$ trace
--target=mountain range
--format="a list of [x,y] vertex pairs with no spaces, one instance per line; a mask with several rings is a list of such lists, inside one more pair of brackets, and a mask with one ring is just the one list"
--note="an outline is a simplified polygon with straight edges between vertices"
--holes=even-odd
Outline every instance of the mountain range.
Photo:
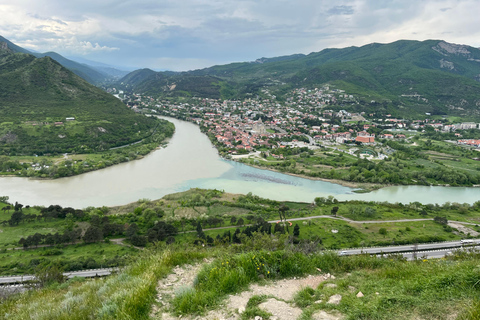
[[49,56],[39,58],[5,42],[0,42],[0,113],[0,155],[24,155],[72,152],[81,153],[106,150],[110,148],[134,142],[149,136],[159,123],[156,119],[137,114],[128,108],[118,99],[82,79]]
[[409,114],[413,113],[452,114],[464,117],[480,118],[480,49],[468,46],[453,44],[440,40],[415,41],[401,40],[387,44],[372,43],[361,47],[350,47],[342,49],[327,49],[305,55],[301,54],[272,58],[262,58],[252,62],[235,63],[186,72],[157,72],[147,69],[137,70],[127,75],[118,82],[118,86],[140,93],[159,96],[195,96],[213,98],[240,98],[259,93],[261,88],[268,88],[279,96],[288,90],[298,87],[314,87],[329,83],[359,97],[359,104],[347,108]]
[[0,42],[6,43],[9,49],[16,53],[23,53],[30,54],[38,58],[44,57],[48,56],[87,81],[95,85],[98,85],[116,80],[117,80],[129,73],[106,65],[102,66],[91,64],[81,63],[68,59],[57,53],[53,52],[39,53],[30,51],[16,45],[4,37],[0,36]]

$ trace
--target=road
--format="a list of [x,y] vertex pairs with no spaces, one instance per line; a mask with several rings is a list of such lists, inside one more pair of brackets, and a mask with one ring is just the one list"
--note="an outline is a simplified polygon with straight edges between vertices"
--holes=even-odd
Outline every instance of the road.
[[[424,244],[417,244],[416,250],[414,245],[391,246],[385,247],[362,248],[348,249],[342,250],[338,253],[341,255],[356,255],[364,253],[373,254],[381,254],[404,253],[418,251],[417,256],[421,256],[421,252],[426,252],[435,250],[439,250],[444,251],[443,257],[445,253],[459,248],[473,248],[472,244],[465,244],[460,241],[451,241],[447,242]],[[472,243],[476,245],[475,248],[479,248],[480,240],[477,239]]]
[[[111,274],[119,268],[104,268],[102,269],[96,269],[80,271],[68,272],[64,273],[64,276],[70,279],[70,278],[77,277],[90,278],[103,276],[107,276]],[[12,284],[25,282],[29,281],[34,280],[34,275],[24,275],[22,276],[10,276],[0,277],[0,285]]]

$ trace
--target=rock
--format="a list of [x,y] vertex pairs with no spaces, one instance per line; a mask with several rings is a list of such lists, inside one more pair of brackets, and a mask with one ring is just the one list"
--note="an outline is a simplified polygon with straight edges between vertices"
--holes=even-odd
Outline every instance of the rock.
[[292,307],[288,304],[284,302],[273,299],[269,299],[265,302],[260,304],[259,308],[271,313],[272,317],[270,318],[276,317],[280,320],[287,320],[296,319],[301,316],[302,310],[296,307]]
[[330,297],[328,302],[326,303],[330,304],[333,304],[338,305],[340,302],[342,298],[343,297],[339,294],[336,294]]
[[238,309],[238,313],[241,314],[244,312],[245,312],[245,307],[244,306],[240,306]]
[[320,304],[324,301],[322,300],[318,300],[314,302],[316,304]]
[[377,295],[379,295],[379,292],[374,293]]
[[263,320],[263,318],[259,316],[255,316],[255,318],[253,319],[258,320]]
[[333,283],[332,283],[325,284],[325,287],[328,288],[336,288],[337,286],[338,285]]
[[315,320],[338,320],[342,319],[342,317],[339,313],[339,315],[330,314],[322,310],[320,310],[312,315],[312,319]]
[[333,275],[330,275],[330,279],[334,279],[333,280],[337,278]]
[[348,286],[348,290],[351,292],[357,291],[356,290],[356,288],[352,286]]
[[364,297],[364,294],[360,291],[359,291],[356,296],[358,298]]

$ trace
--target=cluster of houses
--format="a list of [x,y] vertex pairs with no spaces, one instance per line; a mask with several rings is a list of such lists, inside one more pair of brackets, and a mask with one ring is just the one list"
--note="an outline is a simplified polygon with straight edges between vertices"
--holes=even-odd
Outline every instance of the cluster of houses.
[[[285,142],[294,142],[298,139],[308,141],[307,144],[342,143],[352,143],[372,145],[376,143],[376,138],[387,139],[406,139],[405,133],[394,131],[407,129],[424,130],[430,125],[437,131],[450,132],[457,130],[474,129],[478,128],[478,124],[471,122],[466,122],[458,124],[444,124],[440,122],[432,122],[428,120],[409,120],[392,118],[389,114],[383,119],[374,119],[372,114],[368,115],[371,123],[361,126],[357,124],[366,122],[364,113],[351,113],[344,110],[334,111],[329,109],[329,105],[338,104],[358,103],[357,98],[329,85],[320,88],[310,89],[301,88],[292,90],[281,103],[276,98],[268,89],[261,89],[261,95],[243,100],[221,100],[205,98],[193,98],[187,103],[172,103],[168,101],[138,94],[134,94],[128,97],[122,92],[123,96],[127,98],[127,103],[136,111],[146,110],[156,113],[190,120],[204,127],[213,135],[218,142],[233,153],[240,150],[252,151],[259,146],[270,148],[278,148],[285,147]],[[381,129],[392,130],[383,132],[377,136],[369,129],[376,126]]]

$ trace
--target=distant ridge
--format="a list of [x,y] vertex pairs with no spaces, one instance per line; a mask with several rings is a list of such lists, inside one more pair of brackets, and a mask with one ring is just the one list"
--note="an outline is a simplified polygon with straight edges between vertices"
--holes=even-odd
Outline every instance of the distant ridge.
[[53,52],[39,53],[30,51],[21,47],[16,45],[4,37],[0,36],[0,42],[5,42],[12,51],[16,53],[24,53],[33,55],[39,58],[47,56],[50,57],[65,67],[92,84],[97,85],[110,81],[116,80],[119,76],[114,76],[109,72],[102,70],[102,68],[93,67],[89,65],[76,62],[72,60],[68,59],[57,53]]
[[27,53],[15,52],[4,45],[0,45],[0,106],[0,155],[25,155],[72,152],[82,153],[100,151],[138,141],[150,135],[159,122],[155,119],[137,114],[128,108],[118,99],[85,81],[48,56],[39,58]]
[[[372,43],[361,47],[349,47],[341,49],[327,49],[305,55],[301,54],[272,58],[262,58],[253,62],[235,63],[186,72],[170,73],[165,72],[143,73],[141,77],[132,75],[138,74],[138,70],[122,78],[119,83],[129,90],[149,94],[163,96],[193,96],[230,99],[243,97],[253,94],[258,94],[263,87],[280,93],[298,87],[313,87],[328,83],[332,83],[360,97],[360,104],[356,106],[346,106],[361,111],[389,110],[393,112],[407,114],[412,113],[452,114],[467,117],[480,118],[480,49],[468,46],[453,44],[440,40],[415,41],[411,40],[400,40],[389,44]],[[193,85],[192,81],[196,81],[198,86]]]

